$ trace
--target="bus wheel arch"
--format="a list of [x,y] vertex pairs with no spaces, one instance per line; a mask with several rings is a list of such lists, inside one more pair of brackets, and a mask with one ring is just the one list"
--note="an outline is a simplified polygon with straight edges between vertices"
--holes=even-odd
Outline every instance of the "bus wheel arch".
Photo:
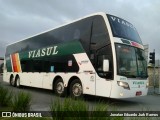
[[78,77],[74,76],[69,80],[68,87],[68,91],[71,97],[75,98],[79,98],[83,97],[83,87],[81,81]]
[[15,78],[15,86],[19,88],[20,88],[21,84],[20,86],[20,78],[18,74],[17,74]]
[[56,76],[53,81],[53,85],[52,83],[53,87],[53,90],[56,95],[62,97],[66,95],[66,91],[64,86],[64,82],[61,76]]
[[13,86],[14,86],[14,82],[15,84],[14,79],[14,75],[12,73],[10,76],[10,85]]

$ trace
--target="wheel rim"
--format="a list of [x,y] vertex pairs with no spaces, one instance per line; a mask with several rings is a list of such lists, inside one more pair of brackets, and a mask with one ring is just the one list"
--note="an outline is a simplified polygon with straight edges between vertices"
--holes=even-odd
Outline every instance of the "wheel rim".
[[18,78],[16,82],[17,87],[21,86],[20,85],[20,79]]
[[81,96],[82,92],[82,88],[81,84],[77,83],[75,84],[74,84],[72,89],[73,95],[77,97],[80,96]]
[[58,94],[62,94],[64,90],[64,86],[63,82],[58,82],[56,88],[56,90]]

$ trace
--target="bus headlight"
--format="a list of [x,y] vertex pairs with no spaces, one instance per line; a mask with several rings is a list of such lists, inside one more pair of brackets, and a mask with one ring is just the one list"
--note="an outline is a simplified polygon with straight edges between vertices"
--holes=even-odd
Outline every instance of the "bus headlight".
[[149,86],[149,82],[146,83],[146,88],[150,87]]
[[125,89],[131,90],[130,89],[129,84],[127,82],[117,81],[117,84]]

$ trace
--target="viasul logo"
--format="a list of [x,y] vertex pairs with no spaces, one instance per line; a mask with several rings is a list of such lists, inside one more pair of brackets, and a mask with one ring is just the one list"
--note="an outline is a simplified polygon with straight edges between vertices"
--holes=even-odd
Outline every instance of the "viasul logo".
[[138,81],[134,81],[133,84],[136,85],[141,85],[145,83],[142,81],[136,82]]
[[29,58],[33,58],[47,56],[59,54],[58,53],[57,47],[59,46],[53,46],[51,47],[45,48],[32,51],[30,51],[28,52]]

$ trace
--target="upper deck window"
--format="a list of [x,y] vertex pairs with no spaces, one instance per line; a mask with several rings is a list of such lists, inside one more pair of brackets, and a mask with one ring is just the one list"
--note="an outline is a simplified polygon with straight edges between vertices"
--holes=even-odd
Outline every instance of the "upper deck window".
[[126,39],[131,40],[140,44],[142,44],[142,42],[136,29],[133,25],[125,20],[122,19],[112,15],[107,15],[108,17],[109,22],[111,26],[112,32],[114,37],[118,37]]

